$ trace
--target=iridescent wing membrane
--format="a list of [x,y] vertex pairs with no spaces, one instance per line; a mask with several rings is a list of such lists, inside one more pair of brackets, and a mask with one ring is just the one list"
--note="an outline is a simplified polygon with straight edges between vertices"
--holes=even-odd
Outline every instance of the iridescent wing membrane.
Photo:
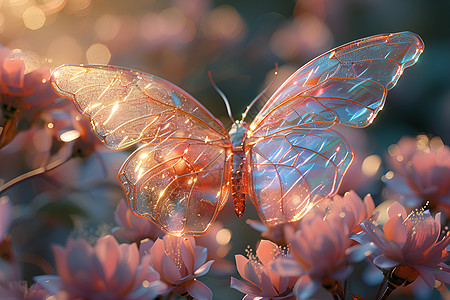
[[227,199],[229,194],[230,163],[228,158],[229,136],[224,126],[190,95],[174,85],[157,77],[130,70],[106,66],[80,66],[64,65],[55,70],[52,77],[52,85],[60,95],[72,99],[81,113],[90,119],[93,130],[108,148],[115,150],[124,148],[140,142],[147,143],[131,154],[119,172],[119,178],[122,184],[133,212],[152,220],[168,233],[175,235],[201,235],[208,230]]
[[424,48],[421,38],[413,33],[402,33],[378,35],[355,41],[329,51],[308,63],[287,79],[262,108],[249,127],[252,132],[248,141],[249,182],[250,196],[258,210],[261,218],[271,225],[298,220],[321,198],[333,195],[337,190],[353,158],[352,150],[341,136],[328,128],[337,123],[360,128],[369,125],[383,107],[388,90],[393,88],[406,67],[413,65],[418,59]]

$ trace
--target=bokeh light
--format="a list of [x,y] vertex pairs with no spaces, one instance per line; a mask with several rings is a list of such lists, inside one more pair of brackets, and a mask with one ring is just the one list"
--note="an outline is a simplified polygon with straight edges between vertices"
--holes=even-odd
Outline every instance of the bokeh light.
[[61,37],[54,39],[50,44],[48,48],[47,56],[52,59],[52,65],[55,66],[68,63],[78,63],[83,62],[82,58],[83,56],[83,52],[81,47],[77,40],[71,37],[67,36],[61,36]]
[[362,173],[366,176],[370,177],[375,176],[378,172],[382,162],[381,157],[378,155],[374,154],[369,156],[364,159],[361,167]]
[[46,17],[43,11],[39,8],[35,6],[29,6],[24,12],[22,18],[23,16],[23,21],[25,25],[28,29],[35,30],[36,30],[44,26],[46,19]]
[[233,40],[241,36],[245,29],[245,25],[240,15],[236,9],[231,6],[223,5],[216,8],[207,16],[202,25],[202,28],[205,35],[210,38],[215,39]]
[[103,44],[99,43],[95,43],[88,48],[86,52],[86,56],[88,64],[108,64],[111,58],[111,54],[107,46]]

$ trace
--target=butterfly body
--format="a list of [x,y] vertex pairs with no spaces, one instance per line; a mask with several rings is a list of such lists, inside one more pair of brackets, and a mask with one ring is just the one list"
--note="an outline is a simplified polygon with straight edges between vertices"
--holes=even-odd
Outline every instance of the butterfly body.
[[236,215],[241,219],[246,207],[246,200],[248,191],[247,186],[247,179],[248,169],[245,145],[246,145],[245,141],[248,131],[248,125],[244,122],[237,122],[233,124],[229,133],[232,146],[232,158],[231,181],[231,187],[232,191],[231,193],[235,207]]
[[370,124],[384,105],[388,90],[394,87],[405,68],[414,65],[425,47],[419,35],[408,32],[377,35],[352,42],[326,52],[293,73],[268,100],[248,127],[243,121],[233,124],[230,131],[192,96],[174,84],[155,76],[128,69],[110,66],[63,65],[54,71],[51,82],[57,93],[72,100],[80,112],[89,119],[93,130],[109,149],[120,150],[138,143],[144,144],[131,154],[120,169],[119,176],[131,210],[137,215],[147,218],[159,225],[167,234],[199,236],[206,234],[231,194],[237,215],[242,217],[247,196],[251,199],[262,221],[269,225],[298,221],[319,201],[336,193],[354,157],[351,147],[342,136],[331,128],[336,124],[362,128]]

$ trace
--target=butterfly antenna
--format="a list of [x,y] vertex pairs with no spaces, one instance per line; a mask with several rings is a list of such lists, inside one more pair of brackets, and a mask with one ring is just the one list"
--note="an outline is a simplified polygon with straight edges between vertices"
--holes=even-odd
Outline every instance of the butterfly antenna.
[[249,111],[252,107],[260,98],[264,93],[266,93],[269,88],[273,85],[277,78],[278,74],[278,65],[279,64],[275,63],[275,75],[273,79],[269,85],[254,98],[252,102],[248,105],[246,109],[242,115],[242,122],[243,122],[247,115]]
[[224,93],[218,88],[213,79],[210,71],[208,71],[208,74],[211,82],[213,86],[216,91],[222,98],[226,106],[227,112],[229,117],[233,124],[235,123],[235,121],[232,115],[231,108],[228,100]]

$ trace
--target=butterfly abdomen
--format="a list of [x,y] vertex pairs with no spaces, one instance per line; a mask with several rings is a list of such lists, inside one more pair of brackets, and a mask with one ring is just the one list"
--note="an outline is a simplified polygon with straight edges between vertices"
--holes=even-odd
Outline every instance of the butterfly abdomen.
[[247,186],[246,161],[246,157],[244,147],[244,140],[247,134],[248,128],[246,123],[243,122],[239,123],[234,123],[230,131],[230,136],[232,144],[232,160],[231,181],[232,197],[234,202],[236,215],[241,218],[245,210],[246,204],[247,191]]
[[243,149],[233,149],[233,155],[231,176],[232,184],[232,197],[234,202],[236,215],[241,218],[245,210],[246,204],[247,187],[246,176],[246,158],[245,153]]

